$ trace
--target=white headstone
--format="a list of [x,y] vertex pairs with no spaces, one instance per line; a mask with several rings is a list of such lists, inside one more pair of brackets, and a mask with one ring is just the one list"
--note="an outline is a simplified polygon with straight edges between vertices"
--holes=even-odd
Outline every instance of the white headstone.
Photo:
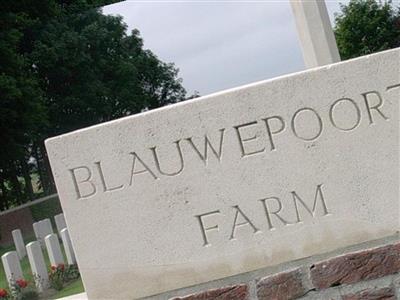
[[45,244],[44,240],[46,236],[53,233],[53,232],[50,219],[45,219],[34,223],[33,226],[34,231],[37,241],[41,242],[40,243],[42,248],[46,247],[45,246]]
[[37,288],[41,291],[46,290],[49,286],[49,282],[48,271],[44,259],[41,247],[39,241],[33,241],[26,245],[26,249],[27,251],[28,257],[32,272]]
[[39,222],[36,222],[32,224],[35,236],[37,241],[39,241],[42,247],[44,246],[44,240],[41,239],[40,228]]
[[70,265],[76,264],[76,260],[74,252],[67,228],[65,228],[60,231],[60,233],[61,237],[65,252],[66,257],[67,259],[67,263]]
[[16,229],[12,231],[12,235],[15,247],[18,254],[20,260],[26,256],[26,251],[24,242],[21,231],[20,229]]
[[399,141],[400,49],[396,49],[233,89],[84,129],[47,140],[46,145],[52,169],[85,286],[89,299],[106,298],[130,299],[143,297],[280,263],[395,234],[399,229]]
[[64,260],[63,254],[62,254],[58,237],[56,234],[53,233],[48,235],[45,238],[45,242],[50,262],[52,266],[57,266],[65,263]]
[[16,251],[10,251],[1,256],[2,262],[6,277],[10,288],[15,284],[16,280],[23,279],[23,275],[18,255]]
[[66,224],[65,220],[64,215],[65,214],[61,213],[55,216],[54,217],[57,229],[58,232],[60,233],[62,229],[66,228],[67,227]]
[[321,0],[290,0],[295,19],[305,64],[307,68],[311,68],[325,65],[335,63],[340,61],[340,57],[338,49],[326,6],[325,1]]
[[45,218],[47,219],[42,220],[39,222],[41,225],[43,231],[42,232],[43,236],[45,237],[50,234],[53,233],[53,230],[51,222],[49,218]]

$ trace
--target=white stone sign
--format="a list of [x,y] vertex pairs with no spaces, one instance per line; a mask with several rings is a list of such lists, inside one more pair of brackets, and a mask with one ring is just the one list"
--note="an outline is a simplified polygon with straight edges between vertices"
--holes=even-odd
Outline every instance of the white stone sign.
[[399,147],[400,49],[365,57],[245,86],[77,131],[47,140],[46,144],[57,187],[82,276],[89,299],[110,298],[133,299],[224,277],[390,235],[399,230]]

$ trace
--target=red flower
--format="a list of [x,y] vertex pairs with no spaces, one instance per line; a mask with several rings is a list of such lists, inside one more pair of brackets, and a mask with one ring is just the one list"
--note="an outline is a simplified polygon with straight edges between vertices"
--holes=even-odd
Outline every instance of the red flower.
[[27,287],[28,283],[27,281],[23,279],[20,279],[16,281],[16,284],[21,288],[23,288]]
[[6,290],[2,288],[0,290],[0,298],[4,298],[8,296],[8,294],[7,290]]
[[64,271],[65,267],[65,265],[63,264],[59,264],[58,267],[61,271]]
[[54,271],[58,268],[56,266],[52,265],[51,268],[52,271]]

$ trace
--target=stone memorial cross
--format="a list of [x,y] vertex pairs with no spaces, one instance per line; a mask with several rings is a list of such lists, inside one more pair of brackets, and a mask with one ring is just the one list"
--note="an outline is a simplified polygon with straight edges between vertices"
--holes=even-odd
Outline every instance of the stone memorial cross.
[[306,68],[310,68],[330,64],[335,63],[340,61],[340,56],[329,18],[328,12],[326,6],[325,1],[317,0],[310,0],[304,1],[294,0],[290,0],[291,5],[294,16],[303,54],[305,64]]

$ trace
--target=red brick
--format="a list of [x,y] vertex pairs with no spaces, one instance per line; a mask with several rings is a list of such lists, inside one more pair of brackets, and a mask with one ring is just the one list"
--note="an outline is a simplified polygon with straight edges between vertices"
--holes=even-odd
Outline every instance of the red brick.
[[295,270],[274,275],[263,278],[257,282],[257,295],[259,300],[271,300],[269,299],[278,300],[285,300],[294,299],[300,297],[306,293],[306,289],[303,287],[302,280],[302,275],[300,269],[295,269]]
[[400,271],[400,244],[396,244],[348,254],[317,263],[310,268],[310,273],[312,282],[317,289],[322,289],[343,284],[349,284],[365,280],[373,279],[396,273]]
[[242,285],[238,285],[216,289],[206,291],[182,297],[177,297],[171,300],[234,300],[232,299],[239,300],[247,300],[249,296],[249,289],[247,285],[243,284]]
[[396,298],[395,293],[393,289],[389,287],[385,287],[387,288],[376,288],[365,290],[363,290],[357,293],[345,295],[341,296],[343,300],[396,300]]
[[13,244],[13,240],[11,232],[15,229],[20,229],[24,237],[25,238],[29,236],[33,236],[33,229],[32,225],[34,221],[29,206],[24,208],[20,209],[6,213],[0,215],[0,246],[7,246]]

